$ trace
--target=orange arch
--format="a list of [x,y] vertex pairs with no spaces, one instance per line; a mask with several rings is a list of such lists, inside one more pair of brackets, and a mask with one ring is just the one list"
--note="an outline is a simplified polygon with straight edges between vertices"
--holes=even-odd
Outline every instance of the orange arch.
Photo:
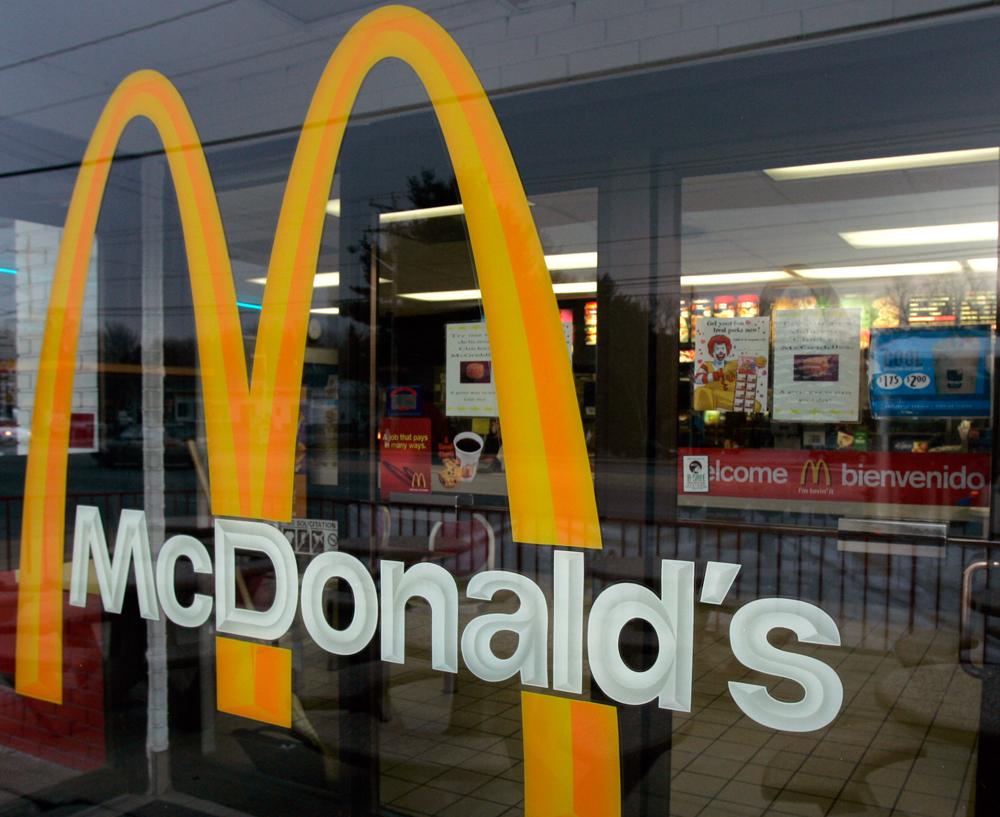
[[126,78],[111,96],[90,139],[71,199],[53,284],[39,366],[26,479],[16,657],[17,692],[61,703],[62,562],[69,421],[74,366],[88,262],[111,162],[124,129],[136,117],[148,118],[160,134],[177,194],[190,273],[203,385],[213,513],[255,518],[288,519],[291,514],[295,444],[306,330],[327,199],[347,122],[362,81],[377,62],[394,57],[410,65],[427,89],[453,163],[463,202],[484,305],[504,436],[509,499],[514,539],[529,543],[600,548],[600,533],[588,460],[570,367],[548,271],[518,173],[494,112],[475,73],[451,37],[425,14],[405,6],[389,6],[366,15],[350,30],[333,53],[318,84],[301,131],[276,230],[258,330],[252,375],[248,383],[229,257],[212,182],[197,132],[181,96],[167,79],[154,71],[140,71]]

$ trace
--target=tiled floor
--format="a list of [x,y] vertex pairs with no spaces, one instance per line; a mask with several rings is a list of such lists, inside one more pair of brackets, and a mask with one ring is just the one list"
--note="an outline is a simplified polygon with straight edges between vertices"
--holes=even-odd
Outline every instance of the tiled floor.
[[[697,608],[693,712],[674,714],[669,808],[648,817],[817,817],[851,815],[872,817],[971,817],[980,684],[958,668],[955,629],[915,630],[882,622],[868,627],[841,622],[842,648],[811,648],[789,641],[783,648],[814,654],[835,667],[845,686],[844,708],[831,726],[815,734],[781,733],[761,726],[744,717],[728,693],[727,681],[748,679],[749,674],[730,654],[727,611]],[[407,612],[407,664],[381,665],[390,684],[380,725],[381,803],[395,812],[423,817],[520,817],[523,813],[523,770],[519,683],[483,683],[463,669],[454,688],[429,665],[429,619],[424,606],[416,603]],[[296,668],[297,686],[312,724],[335,758],[338,720],[337,677],[316,645],[306,642],[296,647],[303,664]],[[54,781],[59,769],[11,751],[0,760],[10,787],[0,787],[0,807]],[[244,751],[220,729],[216,751],[232,764],[254,769]],[[797,696],[794,683],[752,679],[766,684],[776,696]],[[327,779],[336,780],[336,762],[328,765]],[[494,644],[499,653],[513,645]],[[465,610],[463,622],[477,611]]]
[[[913,631],[880,623],[869,628],[841,623],[842,648],[795,646],[796,651],[815,654],[835,667],[845,686],[844,707],[833,724],[820,732],[801,734],[776,732],[747,719],[729,696],[727,681],[748,679],[750,674],[733,658],[728,645],[728,614],[701,611],[696,624],[694,700],[691,714],[674,713],[669,814],[679,817],[732,817],[855,815],[870,817],[960,817],[970,815],[979,709],[979,683],[957,668],[957,635],[953,630]],[[407,666],[391,668],[391,715],[382,728],[382,802],[405,814],[474,817],[523,814],[519,688],[516,683],[486,684],[462,672],[456,692],[446,690],[443,674],[431,671],[419,649],[428,643],[420,606],[409,611]],[[798,686],[771,679],[767,686],[778,697],[795,700]]]

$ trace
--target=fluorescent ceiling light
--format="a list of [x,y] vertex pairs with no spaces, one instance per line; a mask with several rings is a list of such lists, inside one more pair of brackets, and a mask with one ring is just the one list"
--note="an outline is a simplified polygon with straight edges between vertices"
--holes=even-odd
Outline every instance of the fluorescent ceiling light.
[[341,201],[338,197],[337,199],[331,199],[327,202],[326,211],[330,216],[339,217],[341,213]]
[[[425,302],[452,302],[477,300],[481,299],[481,291],[477,289],[470,289],[466,290],[453,290],[401,293],[398,297]],[[564,282],[552,284],[553,292],[558,295],[581,294],[592,294],[597,292],[597,282]]]
[[801,278],[835,280],[892,277],[958,273],[964,269],[959,261],[933,261],[931,262],[922,262],[819,268],[795,268],[794,272]]
[[339,315],[340,313],[339,307],[320,307],[318,308],[314,308],[309,311],[313,314],[328,315]]
[[[330,272],[316,273],[313,280],[313,289],[335,287],[339,286],[340,280],[340,273],[337,271]],[[262,285],[266,285],[267,281],[266,277],[249,278],[247,282]]]
[[555,294],[589,294],[597,292],[597,285],[596,281],[590,282],[583,281],[579,282],[566,282],[553,284],[553,290]]
[[968,259],[966,263],[973,272],[982,273],[997,272],[998,266],[998,259],[995,257],[978,258]]
[[427,302],[446,302],[455,301],[478,300],[482,297],[479,289],[464,290],[432,291],[422,292],[400,293],[398,297]]
[[460,215],[464,213],[464,206],[460,203],[456,204],[426,208],[422,208],[400,211],[379,213],[379,222],[384,224],[436,218]]
[[992,161],[996,161],[1000,156],[1000,149],[993,147],[988,148],[918,154],[786,167],[766,169],[763,172],[776,181],[816,178],[928,167],[933,167]]
[[975,242],[997,241],[998,221],[981,222],[887,229],[841,232],[840,236],[854,248],[877,248]]
[[[384,212],[379,214],[379,222],[385,224],[454,216],[465,214],[462,202],[457,204],[397,211]],[[529,207],[533,207],[535,203],[528,201]],[[336,215],[339,215],[339,199],[338,204]]]
[[545,261],[549,270],[589,269],[597,267],[597,252],[578,252],[574,253],[568,253],[545,255]]
[[773,271],[741,272],[681,276],[681,287],[758,283],[791,279],[792,277],[788,272],[777,270]]

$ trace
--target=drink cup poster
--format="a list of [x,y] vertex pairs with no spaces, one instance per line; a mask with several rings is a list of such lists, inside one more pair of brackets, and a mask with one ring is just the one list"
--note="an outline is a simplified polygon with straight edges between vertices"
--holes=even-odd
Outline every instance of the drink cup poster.
[[692,404],[695,411],[718,410],[746,413],[765,412],[767,407],[770,320],[766,318],[703,318],[696,324],[695,357]]
[[774,416],[776,420],[806,423],[857,422],[859,413],[861,309],[853,308],[828,308],[805,310],[780,310],[774,313],[774,379],[773,388]]
[[990,372],[991,342],[989,326],[939,329],[907,328],[877,330],[873,332],[869,356],[869,386],[872,411],[878,417],[904,416],[941,417],[988,417],[990,412],[991,376]]

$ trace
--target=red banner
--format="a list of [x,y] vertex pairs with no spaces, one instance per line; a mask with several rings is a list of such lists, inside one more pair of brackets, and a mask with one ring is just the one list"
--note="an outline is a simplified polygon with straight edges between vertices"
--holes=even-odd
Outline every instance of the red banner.
[[[990,456],[983,454],[937,454],[837,451],[683,448],[678,453],[678,490],[682,495],[821,501],[833,501],[950,506],[987,507],[989,502]],[[708,457],[708,491],[692,492],[683,490],[685,468],[701,468],[701,457]]]

